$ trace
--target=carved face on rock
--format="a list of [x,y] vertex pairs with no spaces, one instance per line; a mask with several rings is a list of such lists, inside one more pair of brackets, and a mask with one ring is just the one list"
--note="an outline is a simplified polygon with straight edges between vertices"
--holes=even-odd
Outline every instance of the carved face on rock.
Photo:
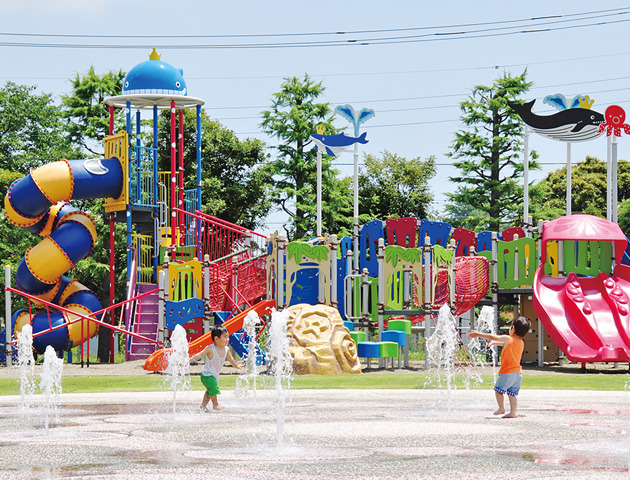
[[328,306],[299,304],[289,307],[289,318],[287,326],[287,332],[290,342],[290,350],[294,360],[294,372],[298,374],[323,374],[360,373],[360,365],[357,355],[356,346],[345,327],[337,309]]

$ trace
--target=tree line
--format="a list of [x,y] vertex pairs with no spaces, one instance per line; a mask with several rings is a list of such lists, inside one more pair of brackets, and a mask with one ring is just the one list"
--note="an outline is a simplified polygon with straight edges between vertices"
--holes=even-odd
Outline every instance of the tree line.
[[[525,70],[521,75],[501,74],[491,86],[474,85],[469,96],[460,102],[462,128],[455,132],[448,156],[459,173],[450,178],[453,186],[443,213],[436,210],[430,183],[436,174],[435,156],[406,158],[384,149],[380,155],[364,154],[359,176],[359,211],[361,224],[370,220],[411,216],[443,221],[477,231],[488,229],[497,231],[522,222],[523,185],[522,123],[507,102],[522,101],[531,85]],[[340,133],[332,106],[323,100],[325,85],[306,76],[286,78],[272,97],[269,108],[261,112],[261,130],[277,141],[273,147],[255,138],[240,138],[202,110],[202,211],[251,229],[261,228],[271,211],[281,210],[289,217],[283,232],[292,240],[306,239],[314,235],[316,210],[316,154],[310,136],[320,125],[326,134]],[[61,158],[87,158],[102,155],[102,141],[108,130],[108,112],[103,98],[121,93],[125,71],[110,71],[99,75],[91,67],[85,74],[74,74],[69,92],[56,101],[52,94],[37,92],[37,87],[7,82],[0,90],[0,185],[4,195],[12,181],[26,174],[30,169]],[[330,157],[323,155],[323,231],[344,235],[352,231],[352,178],[340,176]],[[606,217],[606,167],[603,161],[590,156],[574,165],[572,210]],[[108,252],[108,227],[101,200],[78,205],[90,213],[97,222],[99,237],[93,256],[78,265],[70,274],[78,277],[103,298],[107,298]],[[558,169],[530,187],[531,213],[536,220],[557,218],[565,212],[566,168]],[[16,267],[26,249],[38,240],[2,219],[0,226],[0,253],[6,264]],[[185,131],[185,187],[192,188],[196,185],[195,112],[184,112]],[[630,207],[630,165],[622,159],[619,163],[619,224],[627,232]],[[160,170],[170,170],[170,130],[167,112],[162,112],[158,139]],[[116,235],[118,283],[124,286],[124,225],[118,225],[121,235]],[[123,111],[118,111],[115,121],[116,131],[124,128]],[[535,150],[528,159],[530,169],[540,168]]]

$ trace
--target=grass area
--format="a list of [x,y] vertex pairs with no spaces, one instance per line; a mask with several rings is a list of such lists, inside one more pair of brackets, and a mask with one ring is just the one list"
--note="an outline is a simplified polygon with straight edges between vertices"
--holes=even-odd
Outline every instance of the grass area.
[[[296,376],[292,379],[291,388],[296,389],[411,389],[438,388],[437,376],[433,374],[415,373],[410,374],[388,373],[378,373],[371,374],[321,376],[317,375]],[[134,391],[140,392],[168,390],[167,377],[155,374],[128,377],[97,375],[62,377],[62,392],[67,393],[129,392]],[[522,389],[529,389],[623,391],[628,386],[628,374],[558,374],[550,375],[544,374],[530,375],[524,374]],[[492,390],[493,380],[491,376],[481,376],[482,382],[472,382],[467,387],[464,383],[464,377],[458,374],[453,382],[456,388],[486,389]],[[0,395],[18,395],[20,386],[18,379],[0,379]],[[230,390],[234,388],[237,376],[224,374],[221,378],[221,389]],[[273,388],[273,378],[261,376],[259,382],[260,388]],[[191,389],[201,391],[202,387],[198,377],[191,376]],[[445,382],[442,378],[442,388],[445,388]]]

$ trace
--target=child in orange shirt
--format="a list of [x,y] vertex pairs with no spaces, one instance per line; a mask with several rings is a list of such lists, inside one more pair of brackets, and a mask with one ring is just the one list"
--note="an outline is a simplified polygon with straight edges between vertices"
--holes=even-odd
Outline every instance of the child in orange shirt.
[[[503,348],[501,356],[501,367],[499,372],[499,376],[494,387],[498,408],[494,413],[496,415],[503,415],[503,418],[517,418],[517,396],[519,392],[522,379],[522,369],[520,364],[524,346],[523,338],[527,333],[531,326],[530,322],[527,318],[520,316],[512,321],[508,335],[496,335],[478,332],[473,330],[467,335],[471,338],[479,337],[490,341],[489,346],[498,345]],[[504,394],[507,394],[509,399],[510,409],[509,413],[505,414],[504,401]]]

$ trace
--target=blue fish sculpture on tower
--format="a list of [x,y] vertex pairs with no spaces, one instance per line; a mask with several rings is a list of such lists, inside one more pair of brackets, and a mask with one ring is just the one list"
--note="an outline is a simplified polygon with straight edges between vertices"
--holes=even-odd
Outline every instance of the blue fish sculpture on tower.
[[166,95],[187,96],[187,91],[186,83],[183,77],[183,70],[174,68],[173,66],[160,60],[161,55],[157,53],[155,47],[149,56],[149,60],[139,64],[129,71],[123,82],[122,95],[129,95],[145,94],[156,95]]
[[310,138],[312,138],[319,150],[331,156],[337,156],[348,148],[356,143],[365,144],[369,142],[366,138],[367,131],[360,136],[356,137],[347,136],[343,133],[335,135],[311,134]]

